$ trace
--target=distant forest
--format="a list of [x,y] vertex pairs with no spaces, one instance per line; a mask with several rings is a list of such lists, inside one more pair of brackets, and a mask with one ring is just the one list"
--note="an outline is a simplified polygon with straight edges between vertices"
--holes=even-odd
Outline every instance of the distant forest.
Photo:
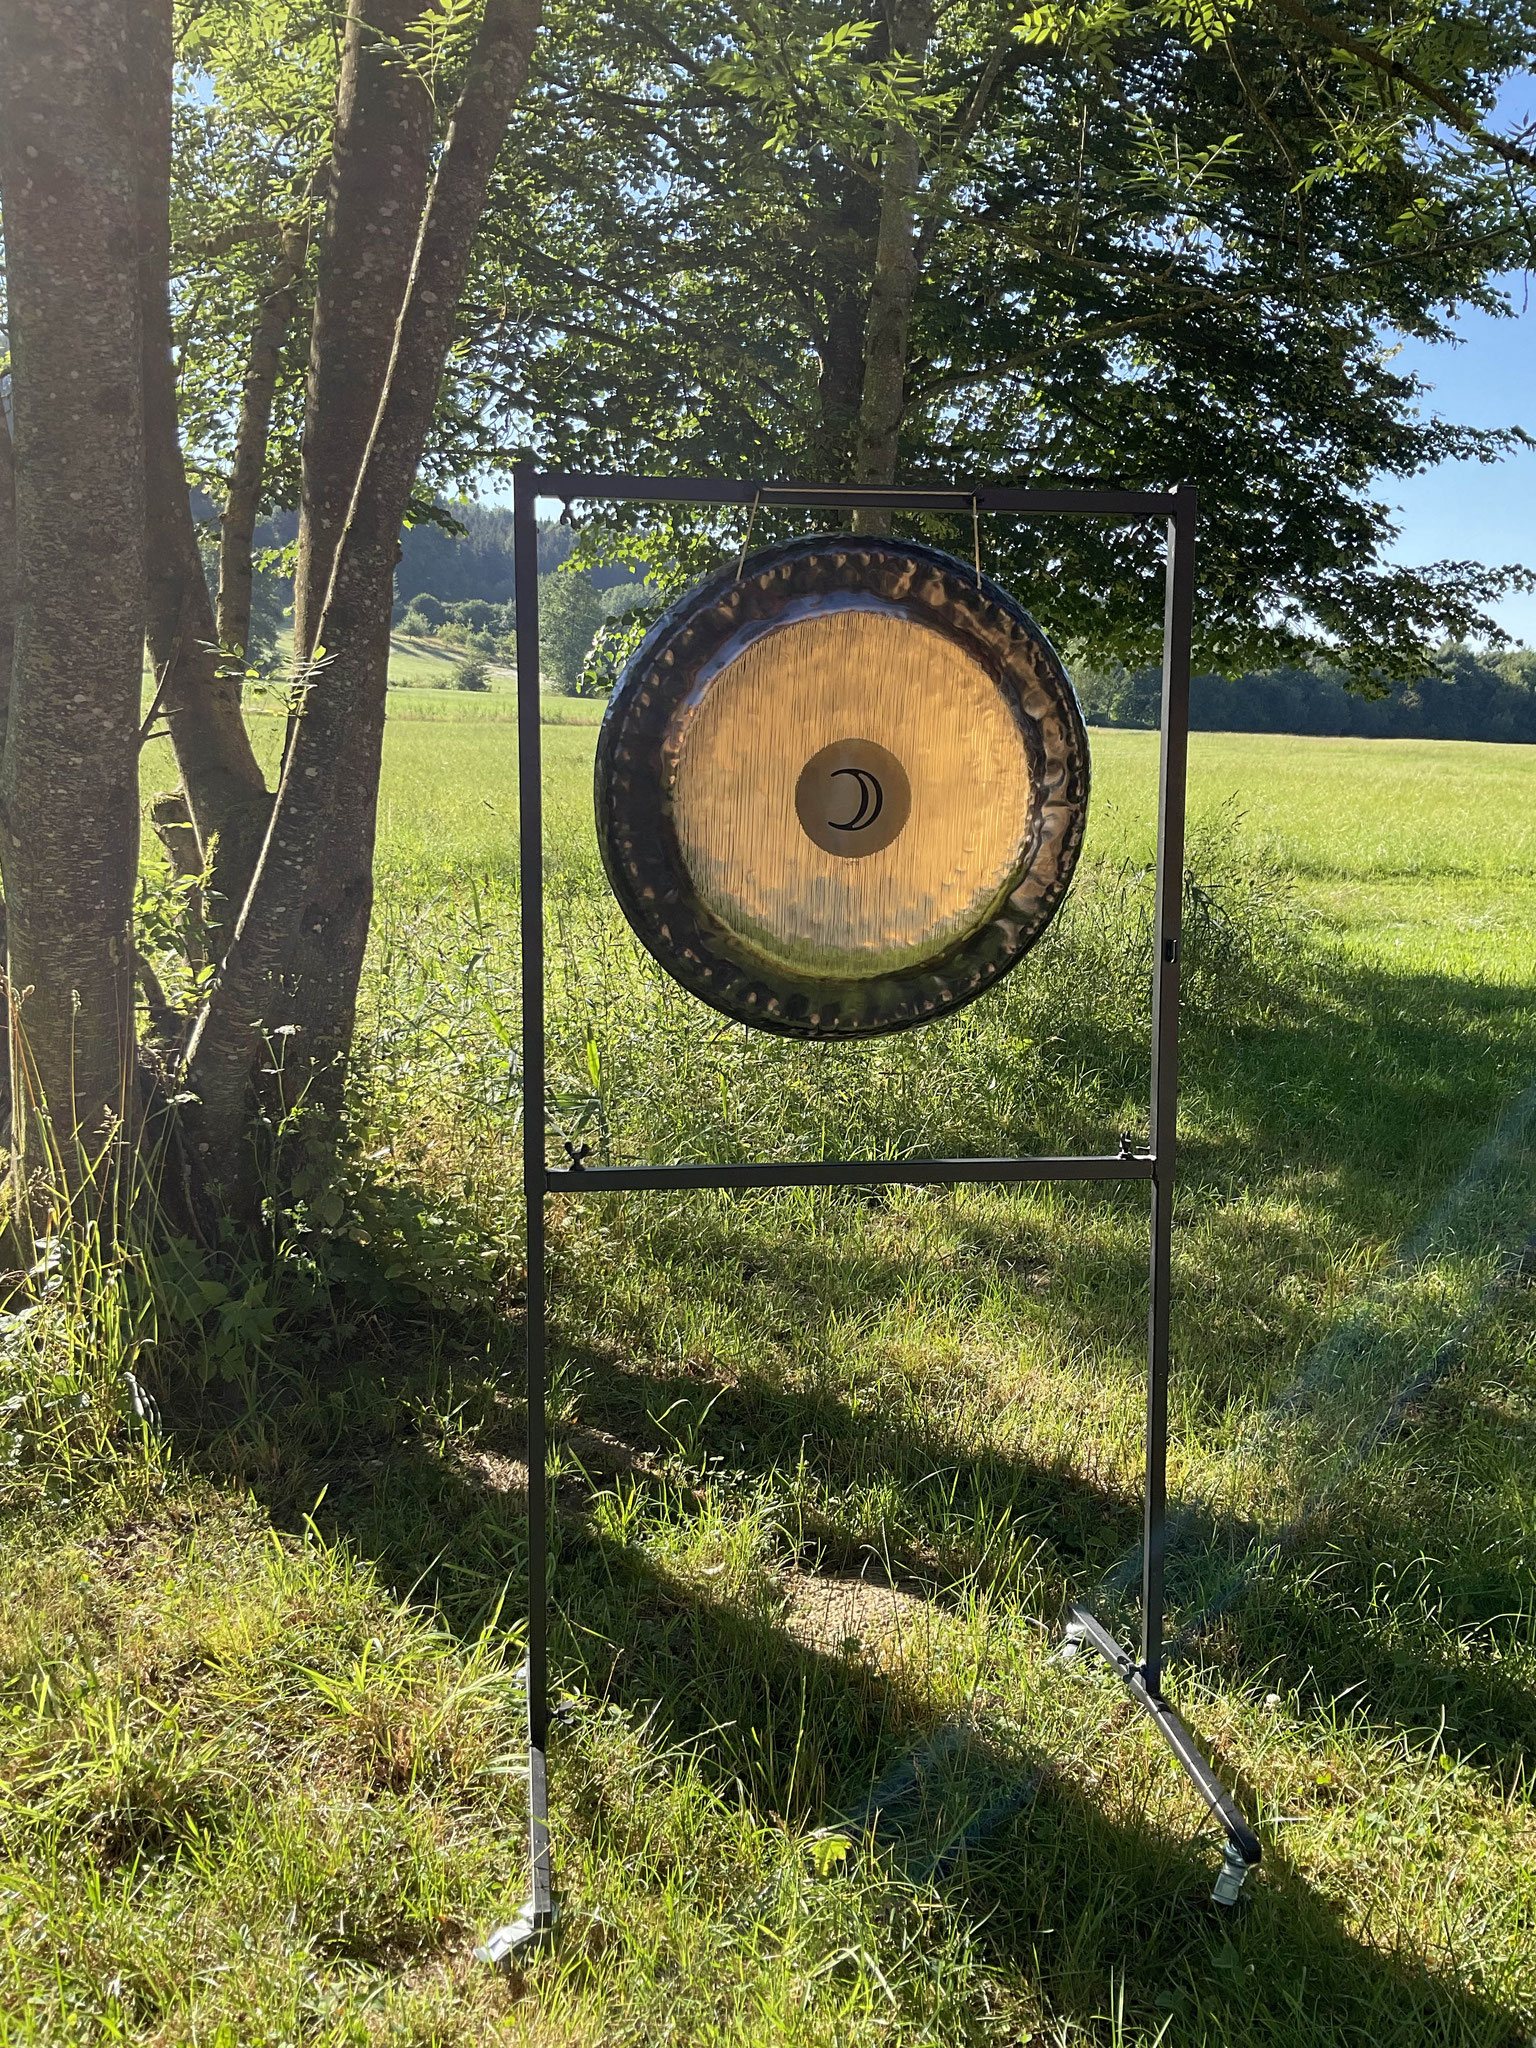
[[[414,525],[402,532],[402,555],[396,571],[397,610],[404,610],[417,595],[429,594],[446,602],[481,600],[502,606],[514,601],[513,516],[510,507],[470,503],[446,507],[453,521],[466,530],[459,536],[432,522]],[[565,561],[574,548],[575,534],[569,526],[541,520],[538,531],[539,572],[546,575]],[[593,587],[602,590],[632,580],[632,572],[620,567],[588,572]]]
[[[1434,674],[1375,699],[1350,690],[1340,672],[1285,668],[1245,674],[1234,679],[1204,674],[1192,682],[1191,717],[1195,729],[1286,733],[1316,736],[1455,739],[1536,743],[1536,653],[1523,648],[1490,657],[1461,649],[1447,650]],[[467,530],[458,536],[433,523],[415,525],[402,534],[402,554],[396,577],[397,614],[423,594],[451,604],[477,599],[505,607],[513,597],[512,514],[508,507],[469,503],[452,506],[450,515]],[[1124,727],[1155,727],[1158,721],[1158,673],[1068,662],[1089,722]],[[541,575],[559,567],[575,545],[571,528],[541,521],[538,538]],[[591,585],[603,591],[629,582],[629,572],[616,567],[590,573]]]
[[[1536,653],[1522,648],[1489,657],[1461,649],[1447,650],[1434,673],[1375,699],[1349,689],[1341,673],[1285,668],[1247,674],[1231,679],[1206,674],[1191,679],[1191,722],[1194,729],[1285,733],[1337,737],[1412,738],[1536,743]],[[1156,671],[1097,670],[1068,664],[1089,722],[1128,727],[1156,727],[1160,681]]]

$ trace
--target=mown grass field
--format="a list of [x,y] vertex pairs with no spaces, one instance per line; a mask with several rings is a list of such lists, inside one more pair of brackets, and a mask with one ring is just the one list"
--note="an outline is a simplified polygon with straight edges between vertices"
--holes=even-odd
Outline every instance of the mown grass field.
[[[10,1452],[0,1605],[0,2042],[691,2042],[1509,2045],[1536,2037],[1536,1292],[1536,755],[1516,748],[1194,735],[1172,1488],[1184,1509],[1171,1574],[1180,1652],[1169,1687],[1260,1824],[1266,1863],[1235,1914],[1209,1904],[1217,1839],[1172,1763],[1102,1671],[1051,1662],[1064,1605],[1087,1593],[1118,1619],[1138,1528],[1145,1192],[1103,1189],[567,1200],[554,1211],[557,1730],[552,1775],[563,1925],[556,1947],[503,1978],[468,1958],[523,1894],[518,1618],[525,1573],[517,1201],[514,731],[473,701],[418,717],[392,692],[375,949],[358,1081],[359,1152],[342,1184],[318,1185],[259,1261],[61,1270],[4,1328],[0,1408]],[[554,1126],[614,1159],[1101,1146],[1143,1125],[1153,738],[1097,732],[1091,841],[1078,889],[1049,938],[996,995],[942,1025],[859,1049],[798,1047],[729,1028],[670,987],[635,947],[602,888],[589,825],[590,712],[564,705],[546,729]],[[159,1415],[136,1421],[122,1391],[130,1366]]]

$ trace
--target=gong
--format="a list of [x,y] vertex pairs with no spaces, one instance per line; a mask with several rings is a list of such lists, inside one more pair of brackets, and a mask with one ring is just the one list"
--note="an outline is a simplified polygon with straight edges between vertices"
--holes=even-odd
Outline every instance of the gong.
[[595,783],[598,842],[614,894],[640,940],[674,979],[720,1012],[770,1032],[836,1040],[883,1033],[929,1021],[975,998],[1011,969],[1045,931],[1067,891],[1083,838],[1089,779],[1087,736],[1069,679],[1043,633],[1007,593],[959,560],[923,545],[843,534],[805,539],[755,553],[692,590],[659,619],[619,676],[598,740]]

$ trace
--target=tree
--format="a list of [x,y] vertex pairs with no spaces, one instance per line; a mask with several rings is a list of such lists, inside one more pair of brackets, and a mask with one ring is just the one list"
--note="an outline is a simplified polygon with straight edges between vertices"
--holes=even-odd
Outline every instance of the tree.
[[0,655],[11,641],[0,797],[0,863],[5,893],[13,1154],[23,1178],[46,1173],[78,1197],[107,1195],[115,1183],[109,1146],[135,1124],[132,897],[138,849],[137,761],[143,628],[144,488],[139,324],[132,265],[137,213],[132,111],[124,89],[134,23],[122,0],[10,0],[0,12],[0,190],[3,194],[14,441],[0,428]]
[[583,572],[564,566],[541,579],[539,591],[539,630],[541,669],[555,690],[574,695],[589,648],[605,616],[603,600]]
[[[1415,380],[1395,369],[1384,333],[1436,335],[1459,304],[1505,307],[1496,278],[1528,251],[1529,166],[1473,117],[1531,45],[1519,11],[1414,15],[1440,100],[1378,67],[1412,44],[1362,10],[1348,50],[1313,19],[1273,0],[1242,10],[1051,4],[1032,11],[986,0],[945,8],[929,34],[920,7],[854,10],[830,0],[641,0],[620,43],[580,10],[563,10],[507,155],[467,318],[481,385],[504,432],[558,468],[720,469],[740,475],[857,474],[870,481],[1000,475],[1016,480],[1154,485],[1188,477],[1202,488],[1201,658],[1222,669],[1326,653],[1361,673],[1413,673],[1442,636],[1484,630],[1486,604],[1510,579],[1461,562],[1410,571],[1383,560],[1393,526],[1371,483],[1458,454],[1494,459],[1511,440],[1418,416]],[[1157,632],[1160,536],[1110,525],[998,525],[982,533],[990,564],[1036,602],[1057,634],[1135,663]],[[696,564],[721,544],[720,523],[682,515],[661,524],[657,563]],[[929,536],[970,553],[971,532],[930,523]]]
[[478,655],[467,657],[454,665],[450,679],[453,688],[468,692],[484,692],[490,689],[488,662]]
[[[349,0],[337,74],[329,19],[288,0],[188,7],[183,52],[198,69],[180,119],[202,133],[274,124],[273,150],[183,151],[177,164],[172,0],[25,0],[4,11],[6,81],[0,167],[16,392],[19,603],[15,710],[5,752],[12,849],[5,854],[12,987],[27,988],[27,1054],[42,1079],[75,1074],[74,1099],[50,1085],[56,1138],[86,1140],[129,1111],[133,963],[127,912],[134,871],[141,637],[146,633],[183,792],[159,817],[169,842],[212,873],[219,959],[190,1028],[166,1033],[196,1160],[210,1188],[246,1210],[255,1198],[247,1139],[274,1030],[298,1033],[283,1084],[335,1107],[371,907],[371,864],[397,542],[432,429],[471,243],[538,20],[536,0],[485,0],[480,11],[392,0]],[[294,629],[301,670],[277,790],[267,788],[245,727],[241,697],[255,512],[288,481],[301,499]],[[191,264],[250,263],[260,276],[253,321],[237,346],[227,303],[204,349],[189,319],[177,362],[172,229],[214,188],[191,240]],[[217,605],[199,552],[182,434],[183,397],[199,482],[207,441],[229,445]],[[309,353],[298,475],[270,474],[271,422],[294,403],[281,381],[287,329],[307,305]],[[207,365],[221,356],[240,372],[222,427]],[[71,759],[86,769],[66,802],[60,774]],[[96,419],[68,400],[75,387],[95,394]],[[85,564],[97,565],[87,604],[75,604]]]

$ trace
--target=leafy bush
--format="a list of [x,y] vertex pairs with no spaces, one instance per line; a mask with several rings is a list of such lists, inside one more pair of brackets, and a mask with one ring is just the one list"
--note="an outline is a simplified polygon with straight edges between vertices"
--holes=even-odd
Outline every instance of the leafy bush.
[[[652,603],[613,613],[605,620],[591,643],[573,694],[582,697],[606,697],[611,693],[623,668],[661,613],[662,604]],[[644,586],[625,586],[628,591]]]

